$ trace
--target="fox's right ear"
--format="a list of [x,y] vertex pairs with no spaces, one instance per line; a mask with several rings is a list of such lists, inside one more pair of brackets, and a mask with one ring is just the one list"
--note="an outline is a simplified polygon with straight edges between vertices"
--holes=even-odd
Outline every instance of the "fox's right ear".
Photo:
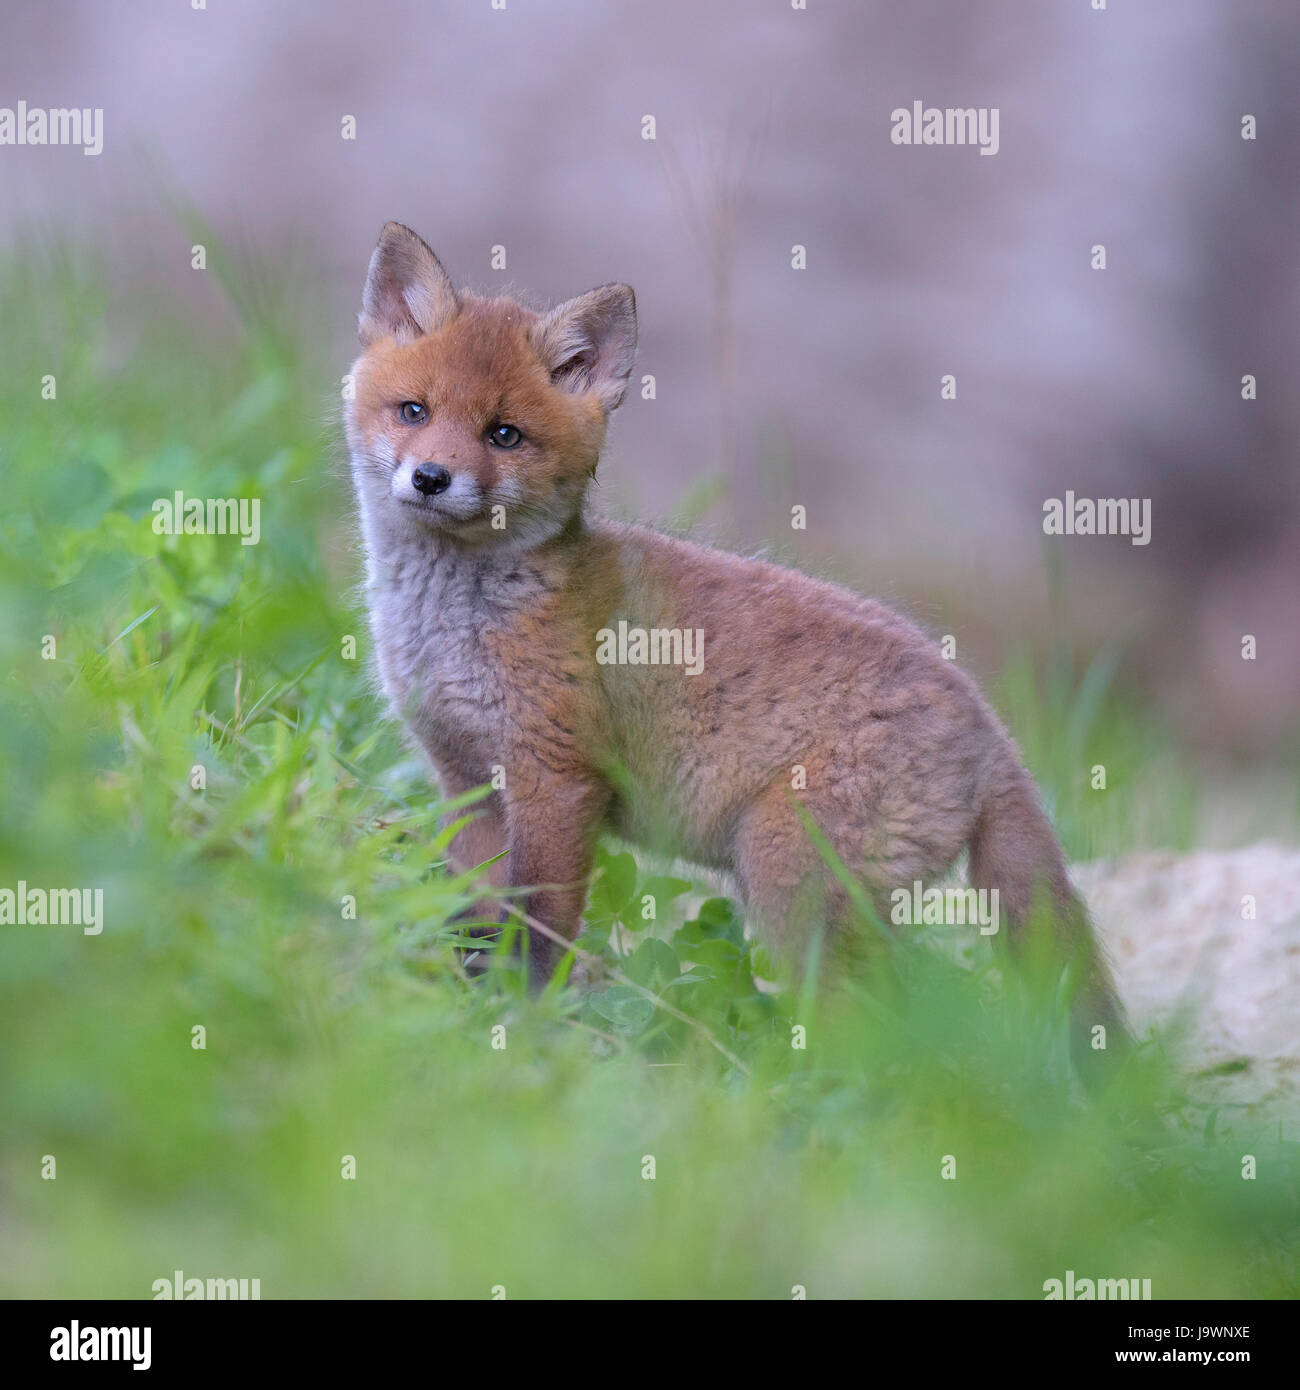
[[370,261],[359,320],[359,336],[364,347],[389,336],[404,342],[436,330],[458,314],[460,305],[453,285],[432,251],[416,233],[396,221],[385,224]]
[[626,284],[606,284],[557,306],[539,320],[532,330],[533,342],[555,385],[571,393],[593,392],[607,416],[622,402],[633,363],[637,340],[635,294]]

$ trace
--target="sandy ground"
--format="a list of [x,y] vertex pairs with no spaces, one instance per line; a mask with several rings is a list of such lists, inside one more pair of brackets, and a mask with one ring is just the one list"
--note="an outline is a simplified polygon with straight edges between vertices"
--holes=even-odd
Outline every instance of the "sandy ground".
[[1300,1114],[1300,851],[1268,843],[1228,852],[1147,853],[1075,866],[1074,877],[1086,898],[1115,969],[1118,986],[1139,1035],[1153,1025],[1189,1070],[1188,1092],[1194,1099],[1226,1106],[1249,1106],[1254,1113]]

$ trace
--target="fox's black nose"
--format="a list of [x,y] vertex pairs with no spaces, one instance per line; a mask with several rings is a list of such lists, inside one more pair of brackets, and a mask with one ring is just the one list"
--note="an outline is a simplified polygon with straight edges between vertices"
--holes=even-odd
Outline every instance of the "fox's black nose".
[[451,476],[447,468],[434,464],[423,464],[413,469],[412,482],[417,491],[425,495],[436,495],[446,490],[451,485]]

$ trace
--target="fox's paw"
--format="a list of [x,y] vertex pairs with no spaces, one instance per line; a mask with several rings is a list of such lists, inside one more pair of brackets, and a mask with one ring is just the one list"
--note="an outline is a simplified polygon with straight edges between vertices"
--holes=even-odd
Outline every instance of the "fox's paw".
[[608,971],[604,962],[597,956],[576,957],[569,973],[567,984],[583,993],[602,987],[607,983]]

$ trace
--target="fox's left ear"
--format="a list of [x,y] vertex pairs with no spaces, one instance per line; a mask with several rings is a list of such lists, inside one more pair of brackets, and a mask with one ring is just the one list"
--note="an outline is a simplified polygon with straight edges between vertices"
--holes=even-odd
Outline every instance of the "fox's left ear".
[[359,334],[363,347],[390,335],[403,342],[437,330],[458,313],[461,306],[450,280],[433,252],[416,233],[400,223],[390,222],[384,225],[369,265],[359,323]]
[[634,360],[637,336],[635,297],[630,285],[610,283],[563,303],[547,313],[532,329],[533,343],[555,384],[572,393],[594,392],[606,414],[614,410],[622,401]]

